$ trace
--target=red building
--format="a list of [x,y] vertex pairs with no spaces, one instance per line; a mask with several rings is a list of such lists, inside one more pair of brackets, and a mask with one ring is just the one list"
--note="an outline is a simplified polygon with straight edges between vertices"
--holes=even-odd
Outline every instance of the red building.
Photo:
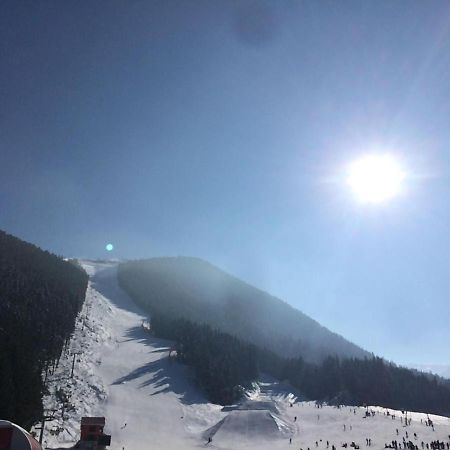
[[97,441],[99,436],[103,434],[103,430],[105,425],[105,417],[82,417],[81,422],[81,441]]
[[110,445],[111,440],[110,436],[104,434],[105,421],[105,417],[82,417],[81,422],[81,435],[80,440],[76,447],[86,449],[98,450],[102,450],[106,448],[106,446]]

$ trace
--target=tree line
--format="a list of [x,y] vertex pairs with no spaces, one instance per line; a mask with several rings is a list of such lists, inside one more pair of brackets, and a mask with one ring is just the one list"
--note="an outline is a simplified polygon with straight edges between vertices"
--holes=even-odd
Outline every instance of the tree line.
[[374,356],[364,359],[329,357],[319,364],[305,362],[301,357],[290,359],[284,358],[267,349],[262,349],[223,332],[216,330],[205,324],[196,324],[183,319],[171,319],[160,313],[151,315],[151,329],[155,336],[174,340],[178,360],[192,367],[197,382],[204,390],[209,400],[221,404],[231,404],[240,398],[244,388],[250,387],[252,382],[256,381],[260,373],[269,374],[280,380],[288,382],[307,398],[338,405],[376,405],[400,410],[421,411],[450,416],[450,385],[448,380],[400,367]]
[[155,314],[151,318],[151,331],[158,337],[174,340],[177,359],[193,368],[196,382],[202,387],[210,401],[221,404],[230,404],[239,399],[243,392],[243,388],[250,387],[252,381],[256,379],[258,375],[254,346],[243,342],[235,337],[211,328],[208,324],[198,325],[183,319],[170,320],[165,315]]
[[266,352],[262,350],[260,360],[265,371],[280,379],[287,380],[309,398],[333,404],[360,405],[376,405],[399,410],[419,411],[450,416],[450,382],[436,375],[426,374],[398,366],[379,357],[374,356],[362,359],[350,358],[339,358],[335,356],[329,356],[319,364],[306,363],[302,358],[284,359],[272,354],[268,356]]
[[42,397],[44,390],[43,375],[59,361],[64,345],[68,343],[75,327],[76,317],[80,311],[84,301],[88,277],[82,268],[73,262],[68,261],[8,234],[0,230],[0,414],[0,418],[10,420],[28,429],[39,420],[42,414]]

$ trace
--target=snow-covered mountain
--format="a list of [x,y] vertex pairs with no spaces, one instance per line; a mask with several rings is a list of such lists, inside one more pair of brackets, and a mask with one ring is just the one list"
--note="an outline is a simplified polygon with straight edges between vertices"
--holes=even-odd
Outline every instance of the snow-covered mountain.
[[[411,440],[418,446],[438,439],[447,442],[450,434],[450,418],[429,415],[435,427],[426,426],[427,415],[422,413],[406,413],[412,424],[406,426],[405,413],[373,407],[373,416],[367,417],[365,408],[316,406],[313,402],[303,402],[286,386],[274,380],[262,379],[239,406],[225,408],[207,402],[200,391],[191,380],[189,370],[168,356],[172,343],[151,336],[145,328],[147,317],[118,286],[116,276],[117,264],[84,261],[83,266],[90,276],[86,301],[68,352],[62,359],[58,368],[49,381],[49,394],[45,399],[45,408],[56,410],[55,420],[46,424],[45,441],[47,448],[71,448],[78,438],[80,418],[85,415],[106,416],[106,433],[113,435],[110,450],[166,450],[204,448],[231,449],[243,449],[330,448],[341,448],[344,443],[366,447],[366,439],[371,439],[372,448],[381,449],[393,440]],[[62,418],[61,404],[62,392],[68,399]],[[73,354],[81,353],[75,356],[74,378],[70,377]]]

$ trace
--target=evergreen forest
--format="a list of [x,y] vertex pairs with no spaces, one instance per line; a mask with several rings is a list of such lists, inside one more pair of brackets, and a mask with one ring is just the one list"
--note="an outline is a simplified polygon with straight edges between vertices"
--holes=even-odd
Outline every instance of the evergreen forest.
[[40,420],[42,413],[42,396],[45,388],[43,377],[58,362],[65,344],[69,341],[75,326],[76,317],[83,305],[88,279],[87,275],[80,266],[23,241],[0,230],[0,414],[0,418],[12,421],[27,429],[33,424]]

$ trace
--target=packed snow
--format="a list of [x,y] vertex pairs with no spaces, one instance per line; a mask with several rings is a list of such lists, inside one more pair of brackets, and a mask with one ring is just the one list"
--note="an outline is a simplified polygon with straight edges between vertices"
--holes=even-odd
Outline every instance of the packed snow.
[[[195,384],[189,369],[169,356],[172,343],[152,336],[148,328],[148,317],[119,287],[117,281],[117,263],[83,261],[83,266],[90,276],[85,304],[79,317],[74,335],[55,372],[48,377],[49,392],[44,399],[45,410],[55,419],[47,421],[44,436],[44,445],[50,449],[73,447],[79,437],[79,425],[82,416],[106,416],[105,432],[112,435],[111,450],[168,450],[201,448],[230,449],[311,449],[340,448],[344,445],[366,447],[381,449],[395,440],[403,444],[403,438],[418,446],[438,440],[448,443],[450,438],[450,419],[439,416],[389,410],[379,407],[362,408],[321,406],[303,400],[286,385],[269,378],[262,379],[239,405],[224,407],[209,403]],[[68,400],[62,410],[64,394]],[[75,359],[73,378],[70,372]]]

